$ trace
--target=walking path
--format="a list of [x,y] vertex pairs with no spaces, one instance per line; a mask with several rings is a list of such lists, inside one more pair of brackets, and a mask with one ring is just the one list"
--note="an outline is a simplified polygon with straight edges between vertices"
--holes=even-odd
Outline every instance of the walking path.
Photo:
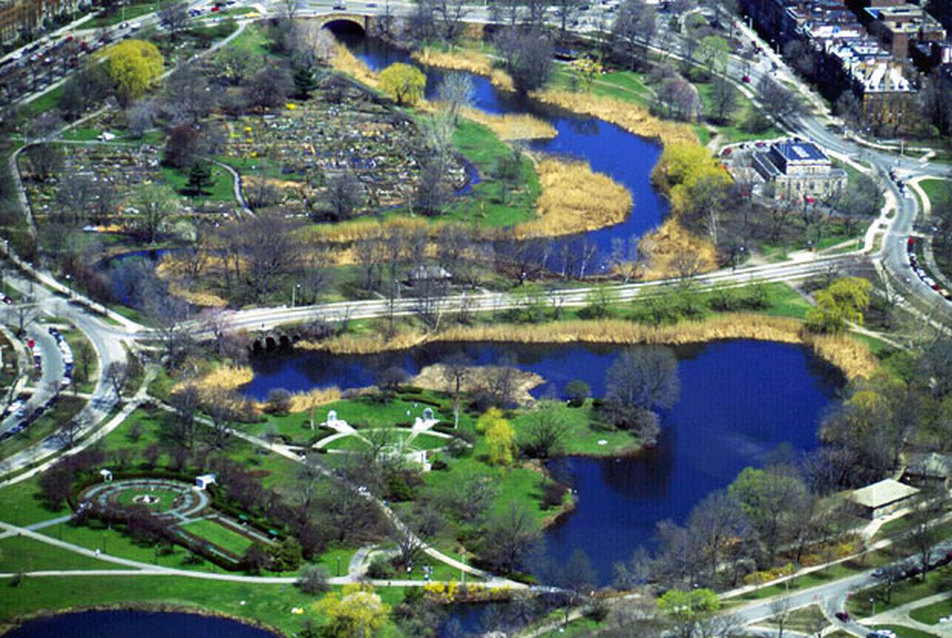
[[912,610],[945,600],[952,599],[952,591],[947,591],[901,605],[862,620],[863,624],[872,626],[886,624],[903,625],[945,638],[952,638],[952,623],[943,623],[932,625],[920,622],[910,617],[909,614]]

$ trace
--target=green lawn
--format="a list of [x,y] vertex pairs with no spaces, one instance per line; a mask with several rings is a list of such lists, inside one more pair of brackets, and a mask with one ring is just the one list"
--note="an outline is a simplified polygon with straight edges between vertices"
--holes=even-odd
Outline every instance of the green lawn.
[[50,510],[39,496],[38,477],[34,477],[0,490],[0,520],[16,525],[24,526],[62,516],[69,511],[65,505],[55,510]]
[[56,547],[38,540],[24,537],[11,537],[0,540],[0,572],[21,572],[55,570],[118,569],[126,569],[123,566],[99,560]]
[[[640,446],[640,441],[629,432],[616,429],[610,426],[593,426],[593,415],[590,401],[578,408],[570,407],[563,403],[559,403],[554,406],[556,417],[566,430],[563,446],[565,454],[578,454],[602,456],[614,456],[635,452]],[[516,430],[519,440],[525,440],[529,435],[529,429],[538,416],[531,411],[521,411],[511,421]],[[598,441],[604,441],[605,445],[600,445]]]
[[83,27],[92,29],[113,26],[121,23],[125,21],[131,21],[142,16],[153,12],[157,10],[158,2],[150,2],[130,4],[117,10],[113,13],[109,15],[100,15],[87,22]]
[[249,547],[254,544],[253,540],[230,529],[212,520],[202,519],[182,526],[182,529],[211,543],[237,556],[243,556]]
[[940,179],[931,178],[921,180],[919,184],[925,194],[934,205],[938,205],[949,196],[949,181]]
[[[193,197],[197,200],[206,199],[210,201],[234,201],[233,180],[230,174],[223,168],[217,165],[209,165],[212,183],[206,189],[207,195]],[[188,175],[176,169],[169,167],[162,167],[162,173],[167,183],[177,192],[181,193],[188,183]]]
[[876,613],[880,613],[889,609],[927,597],[947,590],[949,577],[952,572],[952,567],[946,566],[927,573],[924,581],[920,581],[918,577],[905,580],[895,586],[887,603],[884,588],[880,585],[863,591],[862,595],[858,595],[851,597],[848,609],[852,615],[860,618],[872,615],[873,611],[870,598],[874,599]]
[[948,599],[914,609],[909,614],[910,617],[917,621],[927,624],[933,625],[938,623],[940,619],[952,615],[952,599]]

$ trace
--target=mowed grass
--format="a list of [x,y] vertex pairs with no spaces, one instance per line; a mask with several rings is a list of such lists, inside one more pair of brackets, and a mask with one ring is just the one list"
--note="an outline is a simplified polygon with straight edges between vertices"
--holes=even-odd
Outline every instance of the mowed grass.
[[0,490],[0,521],[20,526],[24,526],[58,517],[69,512],[69,508],[64,505],[56,509],[50,509],[41,497],[38,482],[38,477],[33,477]]
[[[285,635],[300,632],[308,618],[318,619],[309,609],[319,597],[301,593],[292,583],[270,584],[219,581],[213,582],[185,577],[157,576],[26,578],[19,587],[0,586],[0,618],[9,619],[40,609],[51,610],[138,602],[210,611],[264,623],[279,630]],[[376,590],[386,602],[393,605],[403,599],[404,589],[395,587]],[[299,615],[290,613],[296,606],[306,610],[305,614]],[[396,636],[391,626],[384,631],[383,636]]]
[[[221,166],[210,164],[208,166],[211,172],[211,184],[207,186],[205,191],[208,195],[191,196],[198,200],[205,199],[212,201],[234,201],[233,181],[231,175]],[[166,181],[176,192],[181,193],[188,183],[189,175],[169,167],[163,167],[162,172]]]
[[930,625],[938,624],[941,618],[952,616],[952,598],[914,609],[908,615],[915,620]]
[[0,571],[9,573],[54,570],[120,569],[127,569],[120,565],[103,561],[64,549],[28,537],[12,537],[0,539]]
[[204,539],[210,543],[219,547],[237,556],[243,556],[249,547],[255,543],[252,539],[229,529],[210,519],[201,519],[182,526],[182,529],[189,533]]
[[490,177],[495,173],[499,160],[513,153],[511,149],[486,127],[463,119],[453,137],[456,146],[460,153],[477,167],[483,180],[472,188],[472,196],[459,198],[440,219],[470,223],[475,222],[484,227],[506,227],[535,218],[535,204],[540,192],[539,178],[529,157],[521,158],[519,182],[514,185],[507,198],[503,198],[499,182]]
[[918,577],[907,579],[894,586],[888,604],[884,592],[884,587],[880,585],[863,591],[863,595],[851,597],[847,610],[853,615],[860,618],[872,615],[874,604],[876,613],[881,613],[885,611],[929,596],[947,591],[949,578],[952,573],[952,568],[946,566],[927,573],[924,581],[920,581]]
[[[589,400],[583,406],[576,408],[560,403],[552,407],[556,420],[565,430],[562,446],[565,453],[600,456],[613,456],[636,452],[642,443],[628,431],[618,430],[610,426],[599,426],[593,423],[592,405]],[[519,412],[512,420],[518,439],[523,442],[529,439],[531,426],[539,418],[534,411]]]
[[943,203],[950,197],[950,193],[949,189],[952,184],[947,180],[931,178],[922,180],[918,183],[934,207]]

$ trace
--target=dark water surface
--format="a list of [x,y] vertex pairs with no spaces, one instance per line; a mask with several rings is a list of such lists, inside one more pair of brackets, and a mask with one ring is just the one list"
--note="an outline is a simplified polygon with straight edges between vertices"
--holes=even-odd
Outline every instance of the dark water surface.
[[69,613],[35,620],[3,636],[7,638],[220,638],[276,638],[276,634],[228,619],[175,612],[152,612],[123,610]]
[[[711,491],[728,485],[746,465],[760,465],[782,445],[797,453],[811,450],[816,444],[816,431],[821,417],[842,381],[838,375],[800,346],[770,342],[736,340],[677,348],[681,389],[679,401],[663,414],[662,433],[657,448],[632,457],[617,459],[568,458],[562,461],[580,496],[576,511],[546,533],[547,556],[563,564],[577,548],[586,551],[603,582],[609,581],[612,563],[628,557],[638,545],[651,543],[657,522],[669,518],[681,523],[695,504]],[[262,400],[273,387],[296,391],[335,385],[343,389],[373,385],[378,372],[397,364],[413,374],[455,352],[463,352],[478,365],[504,361],[544,376],[547,384],[533,391],[534,395],[562,394],[567,381],[580,378],[590,385],[593,396],[604,396],[605,372],[624,347],[580,344],[538,345],[486,343],[434,343],[409,350],[372,355],[336,355],[314,352],[254,360],[255,377],[243,392]]]

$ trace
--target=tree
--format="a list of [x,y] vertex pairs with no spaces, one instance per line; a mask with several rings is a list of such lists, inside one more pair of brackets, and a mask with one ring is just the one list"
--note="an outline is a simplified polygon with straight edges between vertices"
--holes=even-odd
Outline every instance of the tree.
[[798,112],[801,108],[800,100],[792,92],[768,75],[764,75],[759,82],[757,87],[764,110],[778,123],[785,118]]
[[326,217],[332,221],[340,221],[348,219],[366,202],[366,189],[353,172],[345,171],[339,174],[328,177],[324,199],[327,210]]
[[590,91],[593,83],[601,74],[603,70],[601,62],[595,59],[588,57],[582,57],[571,62],[570,66],[584,87],[586,91]]
[[405,105],[412,106],[422,98],[426,84],[426,77],[418,68],[402,63],[395,63],[380,72],[379,85],[381,91],[393,99],[399,105]]
[[114,391],[117,400],[121,399],[121,392],[128,377],[128,369],[125,363],[120,361],[113,361],[107,367],[104,374],[104,378]]
[[534,458],[547,459],[560,453],[568,432],[568,427],[561,415],[558,404],[544,403],[531,412],[529,423],[522,438],[521,446],[527,455]]
[[656,29],[656,16],[654,8],[650,6],[643,0],[626,0],[618,8],[616,17],[611,30],[611,39],[613,47],[618,54],[628,59],[630,68],[634,70],[647,59],[648,47]]
[[114,85],[117,96],[123,105],[127,105],[142,96],[161,76],[164,65],[164,58],[155,45],[146,41],[135,39],[128,39],[108,47],[97,55],[106,65]]
[[864,217],[872,217],[878,214],[884,204],[884,196],[873,178],[863,173],[850,177],[846,188],[836,203],[848,214]]
[[809,329],[815,332],[834,333],[841,332],[849,321],[862,326],[864,319],[864,312],[869,304],[869,297],[872,286],[868,280],[858,277],[847,277],[838,279],[827,287],[818,291],[815,296],[816,305],[808,311],[806,319]]
[[344,585],[340,593],[332,592],[314,604],[313,608],[315,612],[326,619],[325,629],[326,635],[342,638],[369,638],[377,634],[386,624],[390,609],[369,586],[360,584]]
[[541,88],[547,81],[552,68],[553,46],[547,34],[540,30],[526,30],[514,27],[505,27],[498,32],[494,38],[494,42],[504,61],[505,69],[512,78],[516,90],[521,94]]
[[462,386],[466,379],[470,376],[471,372],[472,361],[463,353],[455,353],[443,361],[443,376],[453,396],[454,428],[458,429],[461,405],[461,394]]
[[234,46],[227,46],[222,49],[215,59],[219,77],[225,80],[228,84],[237,85],[249,78],[259,71],[264,62],[263,57],[250,47]]
[[720,123],[728,122],[738,103],[738,92],[727,78],[721,75],[716,75],[711,82],[711,110],[709,114],[714,121]]
[[466,73],[446,73],[437,90],[438,100],[444,104],[450,116],[450,120],[454,125],[458,123],[460,111],[465,108],[471,106],[474,98],[475,89],[472,79]]
[[440,33],[440,40],[451,45],[457,41],[467,28],[464,20],[470,11],[463,0],[428,0],[431,15]]
[[590,395],[590,385],[583,380],[575,379],[570,381],[565,385],[564,392],[571,405],[578,407],[581,406]]
[[194,162],[189,171],[187,183],[183,191],[188,194],[197,196],[208,195],[207,190],[213,183],[211,170],[205,162]]
[[518,567],[521,561],[538,542],[541,536],[534,518],[525,506],[514,502],[505,509],[496,514],[489,520],[482,540],[480,554],[489,565],[505,574],[510,574]]
[[649,409],[658,407],[667,408],[674,404],[679,394],[680,388],[677,359],[671,349],[661,346],[647,345],[626,349],[606,371],[606,400],[626,405]]
[[285,104],[288,96],[293,89],[293,79],[286,64],[272,64],[255,73],[246,83],[244,87],[244,92],[250,107],[275,108]]
[[177,211],[177,205],[174,195],[168,187],[155,183],[143,184],[139,189],[135,202],[136,211],[135,226],[150,244],[154,243],[169,217]]
[[658,605],[661,610],[668,618],[676,635],[682,638],[692,638],[695,631],[695,627],[701,618],[714,612],[720,608],[720,599],[714,591],[706,588],[701,588],[688,591],[673,589],[667,591],[658,601]]
[[312,565],[304,569],[296,583],[299,589],[306,594],[316,594],[328,592],[329,586],[328,581],[330,576],[326,568],[321,565]]
[[560,41],[564,41],[566,36],[567,28],[578,14],[582,5],[581,0],[555,0],[554,5],[556,16],[559,22],[559,37]]
[[161,8],[158,13],[159,24],[169,32],[170,38],[174,42],[177,38],[179,33],[186,28],[189,20],[187,3],[184,2],[180,3],[174,3]]
[[[493,408],[481,417],[478,422],[484,423],[483,428],[489,450],[489,461],[491,465],[508,466],[513,462],[513,449],[515,445],[515,432],[510,423],[504,418],[499,410]],[[490,418],[486,418],[490,413],[494,415]]]
[[716,35],[710,35],[701,39],[698,48],[695,53],[695,57],[703,64],[707,67],[708,72],[712,75],[720,74],[724,73],[726,69],[730,51],[730,47],[725,39]]
[[806,485],[790,468],[773,466],[765,469],[745,468],[728,488],[728,494],[738,502],[743,512],[757,529],[759,536],[765,547],[768,564],[772,564],[778,546],[785,536],[787,528],[793,524],[793,518],[801,514],[803,509],[799,505],[807,501],[808,495]]

